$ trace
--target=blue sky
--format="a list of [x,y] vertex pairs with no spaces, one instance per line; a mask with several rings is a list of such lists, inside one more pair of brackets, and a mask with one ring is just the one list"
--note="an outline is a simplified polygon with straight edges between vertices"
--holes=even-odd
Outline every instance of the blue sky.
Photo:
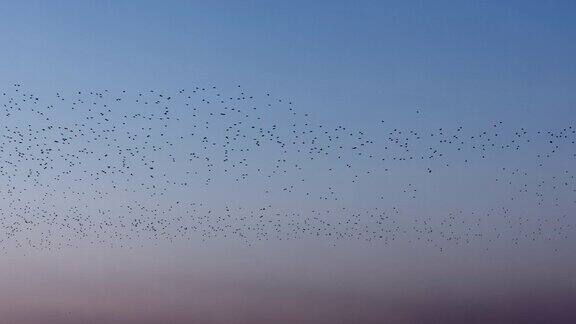
[[442,119],[449,115],[463,118],[467,116],[496,115],[516,120],[519,112],[538,114],[543,104],[555,114],[545,114],[547,118],[557,119],[575,99],[570,88],[576,74],[571,59],[575,55],[573,9],[572,2],[477,2],[467,1],[411,2],[367,1],[362,3],[333,1],[325,2],[217,2],[209,4],[194,1],[163,4],[143,1],[83,2],[57,2],[14,2],[7,4],[1,14],[3,52],[0,68],[5,82],[21,81],[30,85],[49,84],[53,87],[149,87],[161,84],[167,88],[187,83],[239,84],[256,89],[268,89],[286,96],[317,111],[325,111],[362,121],[362,116],[394,116],[395,112],[420,106],[430,112],[428,118]]

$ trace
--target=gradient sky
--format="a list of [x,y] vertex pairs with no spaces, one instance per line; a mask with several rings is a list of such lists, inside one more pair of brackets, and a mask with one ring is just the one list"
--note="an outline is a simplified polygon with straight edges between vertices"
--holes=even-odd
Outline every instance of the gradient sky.
[[[15,1],[4,3],[0,12],[0,86],[7,89],[17,82],[45,97],[53,97],[55,92],[88,89],[175,89],[203,85],[232,89],[238,85],[255,93],[271,93],[290,100],[317,122],[376,132],[382,120],[391,127],[431,129],[463,124],[470,129],[480,129],[500,120],[514,128],[542,129],[564,127],[576,120],[576,41],[576,3],[572,1],[297,1],[49,1]],[[13,247],[0,257],[0,324],[9,323],[369,323],[456,323],[567,322],[576,320],[576,235],[554,245],[536,243],[517,247],[505,242],[486,252],[484,246],[456,247],[444,252],[424,244],[399,243],[388,247],[364,242],[343,242],[334,247],[330,242],[311,240],[266,243],[249,247],[234,240],[162,242],[132,249],[86,246],[60,251],[34,251]],[[350,204],[372,206],[377,202],[362,198],[380,189],[390,195],[409,179],[419,182],[427,196],[423,203],[411,205],[400,197],[389,205],[399,205],[408,213],[418,215],[447,207],[471,209],[487,205],[505,193],[474,186],[493,174],[489,163],[471,171],[451,169],[428,180],[401,168],[385,185],[376,181],[343,190]],[[229,192],[222,188],[220,192],[206,192],[204,198],[216,204]],[[531,152],[523,159],[513,161],[518,168],[528,166]],[[238,197],[259,197],[255,186]],[[559,160],[558,168],[570,168],[572,160]],[[574,205],[567,212],[574,221]]]

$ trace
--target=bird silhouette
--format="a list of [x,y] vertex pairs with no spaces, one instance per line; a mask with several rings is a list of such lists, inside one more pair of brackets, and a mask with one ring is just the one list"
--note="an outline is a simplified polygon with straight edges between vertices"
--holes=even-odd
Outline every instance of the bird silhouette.
[[[396,127],[393,120],[380,121],[362,130],[349,126],[345,122],[321,123],[322,117],[299,111],[290,99],[275,97],[269,92],[251,94],[240,85],[227,92],[214,86],[196,86],[174,90],[86,90],[60,91],[47,98],[15,84],[2,91],[3,122],[0,131],[0,245],[5,252],[10,247],[52,250],[74,247],[84,243],[117,247],[131,247],[145,241],[227,238],[239,240],[249,245],[274,240],[319,239],[331,241],[358,240],[386,246],[398,241],[427,244],[443,251],[446,247],[480,244],[489,248],[502,241],[514,246],[537,241],[560,241],[568,239],[574,227],[573,212],[576,205],[575,152],[576,130],[570,124],[552,129],[528,129],[496,121],[480,127],[447,122],[443,127]],[[453,182],[479,170],[491,171],[463,187],[485,194],[480,198],[461,190]],[[425,208],[436,201],[450,200],[450,196],[459,197],[441,208]],[[428,115],[416,110],[419,120]],[[465,207],[459,199],[472,202]]]

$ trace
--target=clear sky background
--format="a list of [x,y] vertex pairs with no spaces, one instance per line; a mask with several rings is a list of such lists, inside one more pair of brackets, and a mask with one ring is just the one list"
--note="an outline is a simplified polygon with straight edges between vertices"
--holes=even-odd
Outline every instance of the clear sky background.
[[[90,89],[161,89],[172,90],[200,85],[231,89],[239,85],[251,93],[270,93],[290,100],[314,121],[377,133],[383,122],[388,127],[428,129],[465,125],[469,129],[481,129],[500,121],[513,128],[550,129],[566,127],[576,120],[576,2],[570,1],[216,1],[13,1],[3,3],[0,12],[0,88],[10,88],[15,82],[46,98],[57,92]],[[479,321],[503,319],[503,323],[520,319],[546,322],[575,316],[569,305],[576,301],[576,244],[574,236],[556,245],[538,244],[515,247],[504,244],[486,252],[483,246],[458,247],[443,253],[424,244],[399,243],[388,247],[364,242],[342,242],[335,247],[329,242],[309,240],[263,244],[248,247],[233,240],[152,244],[134,249],[90,247],[44,252],[10,248],[0,259],[0,323],[103,323],[108,322],[159,323],[290,322],[343,323],[395,322],[420,323]],[[476,189],[472,184],[492,175],[492,165],[487,164],[470,171],[458,170],[459,178],[442,172],[429,180],[402,169],[384,185],[376,180],[359,189],[350,186],[348,195],[402,187],[408,178],[419,181],[428,198],[421,205],[410,205],[408,201],[393,202],[416,216],[451,202],[458,208],[475,208],[488,200],[468,198]],[[460,186],[438,190],[439,181]],[[560,160],[560,167],[570,168],[571,160]],[[213,192],[206,194],[217,203],[220,197]],[[356,200],[356,204],[372,205],[377,202]],[[521,160],[514,165],[524,167],[529,161]],[[574,205],[567,212],[574,218]],[[484,194],[498,196],[499,191]]]

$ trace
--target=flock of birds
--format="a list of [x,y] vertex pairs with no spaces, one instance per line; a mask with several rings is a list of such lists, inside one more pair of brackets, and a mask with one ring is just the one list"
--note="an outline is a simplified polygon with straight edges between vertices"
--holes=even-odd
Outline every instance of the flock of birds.
[[[273,240],[320,239],[331,241],[358,240],[389,245],[398,242],[421,242],[441,250],[454,245],[483,244],[488,248],[498,242],[514,245],[539,241],[556,242],[568,239],[573,229],[576,204],[576,128],[569,125],[547,130],[515,128],[498,121],[479,129],[456,125],[435,128],[390,126],[390,121],[375,121],[373,128],[359,129],[340,124],[325,124],[298,110],[291,101],[265,93],[251,95],[240,86],[226,93],[215,87],[195,87],[170,91],[153,90],[134,92],[109,90],[60,92],[46,99],[16,84],[0,92],[0,247],[5,251],[13,246],[52,251],[85,243],[129,247],[151,240],[238,239],[247,244]],[[421,112],[415,109],[415,118],[423,118]]]

